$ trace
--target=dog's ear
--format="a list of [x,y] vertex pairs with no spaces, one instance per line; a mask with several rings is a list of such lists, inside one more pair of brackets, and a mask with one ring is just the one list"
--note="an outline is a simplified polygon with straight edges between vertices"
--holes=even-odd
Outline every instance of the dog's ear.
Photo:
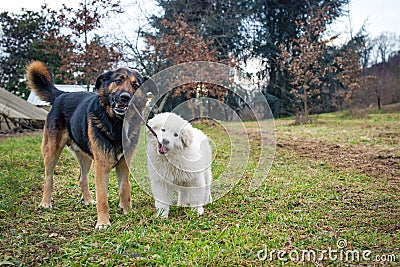
[[139,85],[139,86],[146,82],[149,78],[148,76],[143,76],[138,70],[130,68],[128,68],[130,75],[133,75],[134,76],[136,81],[138,81]]
[[182,130],[180,135],[182,142],[185,147],[189,147],[193,141],[193,137],[194,138],[192,130],[193,130],[192,126],[188,123],[187,123]]
[[99,90],[101,87],[104,81],[108,80],[110,79],[113,72],[112,71],[108,71],[108,72],[102,74],[97,77],[95,85],[95,90]]

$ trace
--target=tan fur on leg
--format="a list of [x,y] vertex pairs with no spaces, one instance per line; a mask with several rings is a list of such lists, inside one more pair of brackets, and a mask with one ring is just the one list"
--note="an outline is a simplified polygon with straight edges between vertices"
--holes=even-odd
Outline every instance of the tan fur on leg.
[[67,136],[63,133],[55,133],[49,134],[45,126],[43,139],[42,146],[42,151],[44,159],[45,171],[45,175],[44,188],[43,193],[42,200],[39,206],[45,208],[51,208],[52,206],[51,200],[52,196],[53,182],[54,168],[58,161],[60,157],[62,150],[65,145],[67,140]]
[[130,210],[132,206],[131,197],[131,187],[129,179],[129,170],[124,157],[123,156],[116,167],[116,175],[118,179],[119,193],[120,204],[119,205],[122,209],[125,215],[126,214],[130,211]]

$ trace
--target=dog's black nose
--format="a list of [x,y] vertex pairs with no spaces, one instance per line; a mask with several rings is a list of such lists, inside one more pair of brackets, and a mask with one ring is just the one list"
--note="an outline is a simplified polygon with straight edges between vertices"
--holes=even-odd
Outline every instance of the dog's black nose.
[[129,102],[131,99],[131,97],[129,93],[124,93],[126,92],[122,93],[121,93],[120,97],[120,101],[123,103],[129,103]]
[[170,143],[167,139],[163,139],[162,142],[163,145],[168,145]]

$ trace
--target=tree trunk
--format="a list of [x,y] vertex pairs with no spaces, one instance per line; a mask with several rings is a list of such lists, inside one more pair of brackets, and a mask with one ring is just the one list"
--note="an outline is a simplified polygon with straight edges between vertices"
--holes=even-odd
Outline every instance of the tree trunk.
[[304,92],[303,98],[305,99],[303,99],[304,103],[304,115],[307,119],[309,114],[308,107],[307,96],[307,92],[305,88],[303,88]]
[[378,84],[375,89],[377,98],[378,109],[381,110],[381,97],[380,93],[378,89]]

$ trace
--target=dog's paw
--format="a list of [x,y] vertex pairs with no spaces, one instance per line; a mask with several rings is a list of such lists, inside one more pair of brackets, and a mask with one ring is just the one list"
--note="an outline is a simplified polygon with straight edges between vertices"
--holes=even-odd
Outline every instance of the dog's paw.
[[162,219],[168,219],[168,212],[167,212],[163,209],[157,209],[156,216],[157,218]]
[[199,216],[203,215],[204,213],[204,208],[202,207],[197,207],[197,212]]
[[96,226],[95,227],[96,230],[105,230],[112,225],[111,224],[110,222],[102,223],[97,222]]
[[96,201],[92,198],[84,200],[86,199],[82,198],[81,201],[82,204],[87,206],[88,205],[92,205],[90,204],[95,205],[96,205]]
[[124,215],[128,214],[130,211],[132,206],[132,202],[127,203],[129,204],[124,204],[120,203],[119,206],[122,210]]
[[52,208],[52,203],[50,202],[43,202],[43,201],[39,204],[39,208],[50,209]]

